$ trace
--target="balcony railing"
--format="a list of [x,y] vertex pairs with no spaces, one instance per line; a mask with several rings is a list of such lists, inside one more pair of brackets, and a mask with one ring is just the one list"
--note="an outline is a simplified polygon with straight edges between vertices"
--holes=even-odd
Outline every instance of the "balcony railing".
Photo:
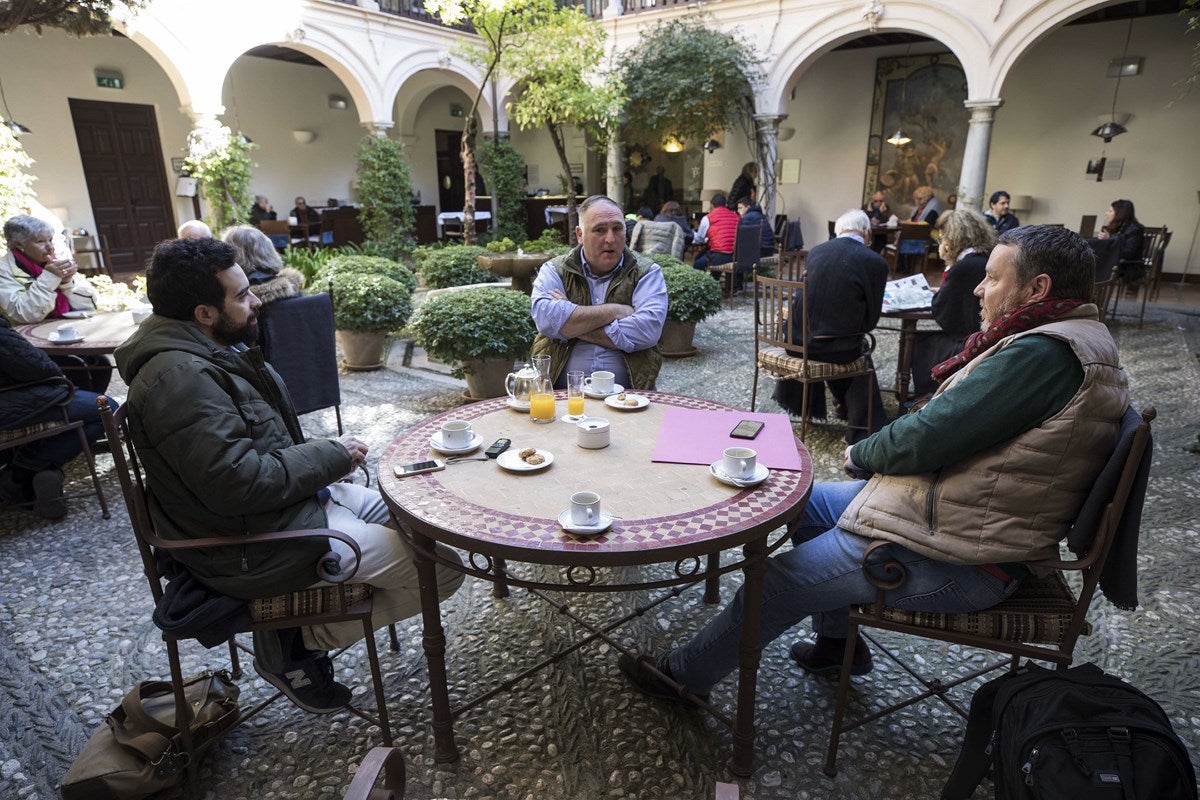
[[[423,0],[378,0],[380,11],[391,14],[433,24],[443,25],[439,19],[425,10]],[[688,6],[697,0],[621,0],[624,14],[632,14],[679,6]],[[559,0],[564,5],[580,6],[591,19],[601,19],[608,4],[614,0]],[[468,31],[473,30],[469,24],[465,23],[447,27]],[[348,5],[357,5],[356,0],[333,0]]]

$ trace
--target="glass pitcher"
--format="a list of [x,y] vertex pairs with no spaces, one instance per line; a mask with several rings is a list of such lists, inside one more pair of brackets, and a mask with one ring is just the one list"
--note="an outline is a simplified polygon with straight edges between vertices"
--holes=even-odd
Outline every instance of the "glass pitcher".
[[529,405],[530,396],[537,387],[541,377],[539,371],[531,364],[524,362],[515,362],[514,367],[514,372],[507,374],[505,381],[505,387],[511,403],[522,406]]

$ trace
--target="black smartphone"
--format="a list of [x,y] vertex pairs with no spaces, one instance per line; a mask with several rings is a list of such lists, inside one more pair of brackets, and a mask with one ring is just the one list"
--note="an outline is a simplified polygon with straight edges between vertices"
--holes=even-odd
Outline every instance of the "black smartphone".
[[489,458],[496,458],[502,453],[508,449],[511,443],[511,440],[507,438],[500,438],[485,450],[485,455]]
[[437,459],[429,459],[431,460],[422,461],[400,465],[394,467],[394,474],[398,477],[404,477],[436,471],[445,469],[445,463]]
[[764,426],[764,422],[749,420],[741,420],[730,433],[731,437],[735,438],[752,440],[758,435]]

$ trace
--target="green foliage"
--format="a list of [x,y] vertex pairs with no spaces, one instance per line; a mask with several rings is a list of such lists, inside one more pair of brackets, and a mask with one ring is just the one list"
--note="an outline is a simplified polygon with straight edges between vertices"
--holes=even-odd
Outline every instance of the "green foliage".
[[477,255],[486,252],[484,248],[470,245],[453,245],[439,248],[419,247],[413,253],[415,270],[422,275],[427,286],[434,289],[488,282],[494,282],[495,276],[477,265]]
[[416,289],[417,282],[415,277],[409,269],[392,260],[380,257],[353,255],[336,255],[328,259],[317,279],[320,285],[339,275],[383,275],[403,285],[410,294]]
[[25,170],[35,163],[29,156],[6,124],[0,124],[0,223],[19,213],[23,213],[33,195],[32,184],[35,178]]
[[524,241],[520,247],[524,252],[539,253],[549,252],[560,249],[564,246],[564,242],[560,233],[557,228],[546,228],[537,239]]
[[410,169],[404,157],[404,148],[402,144],[387,137],[368,134],[361,140],[357,155],[358,198],[362,207],[359,217],[366,237],[384,257],[396,259],[412,248],[414,240],[415,218],[412,205],[412,186]]
[[734,34],[708,28],[701,16],[693,16],[660,23],[638,41],[634,49],[626,53],[621,74],[627,89],[625,141],[644,141],[674,137],[680,141],[703,141],[716,132],[733,128],[751,107],[754,87],[761,81],[761,60],[754,55],[755,49]]
[[[696,269],[671,257],[655,254],[651,256],[662,267],[668,298],[667,320],[681,323],[700,322],[720,309],[722,294],[720,284],[706,271]],[[669,266],[663,262],[671,262]]]
[[430,354],[437,358],[458,365],[453,373],[460,378],[469,370],[467,363],[475,359],[496,358],[514,359],[528,353],[536,332],[531,317],[531,300],[524,293],[505,289],[479,287],[445,293],[426,299],[414,315],[411,326],[418,343]]
[[412,304],[410,290],[399,282],[382,275],[363,275],[351,273],[335,274],[332,282],[335,307],[335,327],[340,330],[364,333],[389,333],[403,328],[412,313]]
[[[1192,34],[1200,30],[1200,0],[1187,0],[1179,13],[1187,18],[1187,33]],[[1193,46],[1191,62],[1191,74],[1181,82],[1186,90],[1200,84],[1200,41]]]
[[58,28],[73,36],[106,35],[110,34],[113,24],[112,16],[130,16],[133,12],[146,6],[150,0],[22,0],[18,2],[7,2],[0,4],[0,33],[10,32],[22,25],[31,25],[40,36],[45,28]]
[[524,220],[525,174],[525,161],[506,138],[498,141],[485,141],[479,152],[479,166],[484,179],[492,194],[492,205],[496,236],[514,239],[524,236],[525,228]]
[[495,253],[515,251],[517,246],[513,240],[507,237],[488,242],[485,246],[485,250],[490,253]]
[[207,223],[214,231],[245,222],[253,198],[250,190],[251,170],[250,150],[257,147],[240,133],[234,134],[228,127],[213,119],[203,119],[188,134],[188,154],[185,159],[185,168],[191,176],[198,180],[208,207]]

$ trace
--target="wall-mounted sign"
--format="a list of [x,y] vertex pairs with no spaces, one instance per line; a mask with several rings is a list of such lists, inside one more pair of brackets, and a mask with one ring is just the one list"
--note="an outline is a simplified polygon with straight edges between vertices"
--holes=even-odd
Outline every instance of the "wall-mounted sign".
[[123,89],[124,85],[123,74],[117,70],[97,69],[94,72],[97,86],[102,88]]

